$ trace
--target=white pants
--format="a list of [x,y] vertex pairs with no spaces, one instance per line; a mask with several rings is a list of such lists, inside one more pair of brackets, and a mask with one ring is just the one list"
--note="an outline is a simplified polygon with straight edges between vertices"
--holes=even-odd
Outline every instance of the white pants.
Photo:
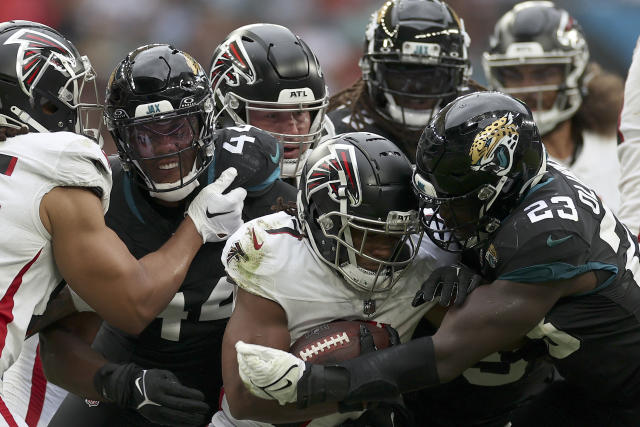
[[[257,421],[245,420],[236,420],[230,413],[229,407],[227,402],[226,395],[224,395],[221,402],[221,409],[213,415],[211,422],[209,427],[263,427],[272,426],[272,424]],[[349,419],[357,419],[363,412],[348,412],[350,413],[338,414],[333,414],[312,420],[305,426],[311,427],[326,427],[338,425]],[[302,421],[299,425],[303,425]]]
[[24,424],[33,427],[46,427],[67,394],[67,391],[48,382],[44,375],[38,351],[39,340],[37,334],[25,341],[22,351],[15,363],[3,374],[2,385],[2,397],[11,414],[22,419]]

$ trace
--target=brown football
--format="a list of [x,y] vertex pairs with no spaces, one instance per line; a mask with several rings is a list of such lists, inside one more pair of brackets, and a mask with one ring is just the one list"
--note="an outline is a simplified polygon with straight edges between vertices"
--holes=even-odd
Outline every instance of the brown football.
[[316,327],[310,330],[294,342],[290,350],[291,353],[305,361],[321,364],[334,363],[355,358],[361,354],[360,329],[362,325],[370,332],[376,349],[382,349],[390,346],[390,336],[384,324],[368,321],[334,321]]

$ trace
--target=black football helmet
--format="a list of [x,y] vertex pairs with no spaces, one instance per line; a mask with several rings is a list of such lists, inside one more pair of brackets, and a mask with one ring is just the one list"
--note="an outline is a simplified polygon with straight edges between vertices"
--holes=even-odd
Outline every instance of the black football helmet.
[[[500,18],[495,27],[493,35],[490,39],[490,50],[483,55],[484,72],[491,88],[523,98],[529,94],[537,102],[528,101],[536,122],[543,136],[555,128],[557,124],[571,118],[581,105],[583,96],[586,92],[584,77],[589,58],[589,51],[585,36],[579,24],[571,17],[567,11],[559,8],[549,1],[528,1],[519,4]],[[505,83],[505,73],[509,73],[509,68],[520,67],[524,65],[541,65],[546,69],[556,64],[562,68],[563,77],[561,83],[531,86],[507,87]],[[557,92],[554,103],[550,108],[542,105],[543,94],[550,91]]]
[[[34,22],[15,20],[0,23],[0,126],[18,128],[24,125],[37,132],[69,131],[79,133],[101,142],[99,128],[102,108],[98,103],[98,95],[94,71],[88,58],[79,54],[75,46],[55,30],[45,25]],[[92,88],[94,103],[85,103],[82,99],[85,85]]]
[[[422,235],[419,224],[416,199],[410,184],[412,168],[408,159],[392,142],[378,135],[364,132],[356,132],[338,135],[321,143],[309,156],[303,169],[298,188],[298,208],[299,218],[309,238],[314,251],[323,261],[336,270],[357,290],[369,293],[382,292],[390,289],[396,282],[402,269],[412,261],[418,249]],[[368,240],[381,243],[376,248],[388,247],[387,251],[377,252],[369,248]]]
[[366,31],[365,51],[360,63],[363,79],[377,112],[387,119],[415,130],[422,129],[437,110],[447,102],[451,100],[466,86],[471,70],[467,50],[470,40],[465,30],[463,22],[445,2],[438,0],[389,0],[373,14]]
[[537,184],[546,170],[546,154],[536,125],[529,109],[523,102],[498,92],[478,92],[457,98],[446,106],[437,114],[421,136],[418,144],[416,170],[413,177],[413,185],[420,199],[421,219],[430,238],[439,246],[448,251],[456,252],[482,244],[499,228],[501,222],[513,209],[527,190]]
[[[147,190],[155,197],[169,201],[182,200],[198,186],[197,178],[208,166],[213,158],[213,147],[211,139],[213,124],[213,100],[208,78],[202,66],[187,53],[165,44],[144,45],[129,53],[113,72],[107,85],[106,97],[105,120],[116,144],[124,168],[129,171],[135,171],[137,183]],[[161,182],[170,175],[172,182]]]
[[280,164],[283,154],[279,141],[268,132],[249,125],[243,125],[218,129],[214,131],[213,137],[215,149],[215,157],[214,161],[215,171],[214,175],[216,179],[225,170],[230,167],[236,168],[238,174],[226,191],[239,187],[246,188],[248,197],[257,197],[268,191],[280,175]]
[[210,68],[210,77],[217,107],[223,115],[223,125],[235,124],[240,125],[246,124],[257,125],[251,116],[263,112],[280,113],[287,112],[296,113],[309,112],[309,131],[301,134],[293,134],[277,130],[265,129],[284,143],[285,154],[283,158],[282,177],[293,177],[298,176],[308,152],[320,139],[325,112],[328,105],[328,92],[320,66],[316,57],[304,41],[284,26],[260,23],[241,27],[230,33],[214,52]]

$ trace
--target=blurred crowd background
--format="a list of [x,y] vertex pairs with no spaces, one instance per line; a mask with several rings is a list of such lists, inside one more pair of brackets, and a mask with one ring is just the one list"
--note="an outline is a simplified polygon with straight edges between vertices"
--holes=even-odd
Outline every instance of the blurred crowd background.
[[[285,25],[304,39],[316,53],[326,76],[331,94],[351,84],[360,74],[358,59],[362,53],[365,28],[371,14],[383,4],[385,0],[0,0],[0,20],[25,19],[41,22],[56,28],[73,41],[82,53],[89,56],[98,74],[101,92],[113,68],[131,50],[146,43],[169,43],[192,54],[208,71],[214,47],[233,29],[250,23],[267,22]],[[640,28],[640,0],[557,0],[556,4],[568,10],[585,30],[593,58],[607,70],[625,77]],[[461,17],[471,38],[470,56],[474,66],[473,79],[485,83],[480,60],[496,20],[518,1],[514,0],[449,0],[448,2]],[[107,135],[105,149],[109,154],[116,151]]]

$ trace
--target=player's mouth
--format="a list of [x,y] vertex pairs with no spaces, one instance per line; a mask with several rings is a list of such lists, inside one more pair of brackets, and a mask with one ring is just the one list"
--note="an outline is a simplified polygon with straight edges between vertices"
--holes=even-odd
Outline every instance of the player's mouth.
[[169,170],[173,169],[178,168],[178,164],[179,165],[177,161],[173,162],[170,162],[157,165],[159,169],[164,170]]
[[294,159],[299,157],[300,151],[300,146],[296,144],[297,145],[293,145],[285,144],[284,147],[284,158],[287,159]]
[[154,181],[162,183],[174,182],[180,179],[181,175],[181,170],[180,165],[178,161],[162,161],[164,162],[159,162],[154,165],[153,170],[152,176]]

